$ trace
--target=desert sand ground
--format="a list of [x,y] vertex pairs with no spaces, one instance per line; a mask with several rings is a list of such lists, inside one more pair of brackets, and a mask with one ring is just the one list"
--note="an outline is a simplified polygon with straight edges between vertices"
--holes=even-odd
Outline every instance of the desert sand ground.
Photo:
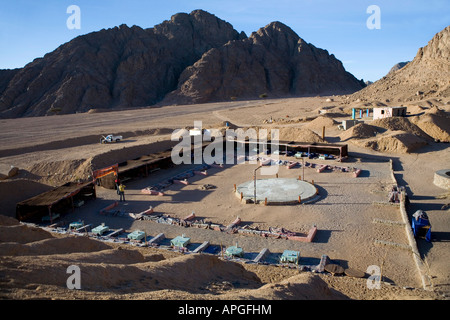
[[[180,219],[195,211],[196,216],[225,226],[239,216],[245,225],[262,229],[281,227],[306,234],[313,224],[319,229],[312,243],[223,233],[217,231],[181,227],[100,215],[99,210],[118,198],[115,191],[98,187],[96,199],[64,217],[67,222],[80,219],[95,225],[103,222],[112,228],[141,229],[154,236],[162,231],[169,239],[185,233],[194,242],[208,241],[225,247],[238,243],[247,252],[257,254],[263,247],[280,254],[284,249],[299,250],[304,261],[317,263],[323,253],[342,266],[366,271],[369,265],[382,266],[385,283],[380,290],[368,290],[365,279],[316,274],[285,268],[207,260],[212,257],[198,257],[150,248],[123,247],[123,258],[116,255],[118,244],[80,245],[80,249],[73,243],[61,248],[40,253],[45,244],[38,242],[61,237],[44,233],[36,239],[1,239],[3,251],[1,267],[4,275],[0,286],[3,298],[65,297],[69,298],[184,299],[247,299],[251,297],[267,299],[342,299],[447,299],[450,290],[449,243],[450,218],[442,206],[448,202],[448,192],[433,185],[434,172],[448,167],[450,160],[448,144],[431,142],[416,153],[377,152],[348,141],[350,157],[345,165],[362,169],[362,174],[356,179],[349,173],[326,172],[318,173],[311,169],[279,169],[279,177],[299,177],[314,181],[320,192],[320,199],[314,203],[276,207],[241,203],[233,192],[233,186],[252,179],[254,164],[228,165],[221,169],[210,169],[207,176],[195,177],[188,186],[171,185],[163,198],[141,194],[140,190],[174,173],[162,170],[146,178],[127,182],[126,202],[119,205],[122,210],[140,212],[151,206],[157,211]],[[174,129],[192,127],[195,121],[202,121],[204,127],[222,126],[224,121],[240,127],[272,127],[265,120],[272,118],[278,126],[291,128],[307,126],[321,137],[322,124],[310,125],[320,109],[342,107],[333,118],[337,121],[349,118],[349,106],[344,97],[313,97],[305,98],[245,101],[110,112],[9,120],[1,120],[0,173],[7,173],[12,164],[20,169],[17,176],[0,182],[2,215],[14,217],[16,203],[66,182],[87,176],[90,170],[165,149],[172,144],[167,141]],[[432,290],[424,290],[411,252],[399,247],[376,245],[376,239],[408,246],[408,240],[403,226],[374,223],[374,218],[402,222],[398,206],[378,204],[386,201],[392,182],[389,166],[390,158],[393,162],[397,182],[406,187],[411,203],[407,211],[410,215],[418,209],[426,210],[432,226],[433,242],[417,239],[420,255],[429,268]],[[77,261],[89,268],[89,280],[83,281],[89,289],[75,292],[65,289],[67,261]],[[122,134],[125,140],[120,143],[104,145],[99,144],[101,134]],[[339,143],[342,132],[334,125],[326,127],[326,142]],[[179,280],[193,270],[200,265],[209,271],[204,277],[196,274],[190,281]],[[20,268],[43,271],[34,277],[20,279]],[[46,278],[42,275],[52,267],[62,269],[62,275]],[[126,280],[130,266],[143,273]],[[144,279],[149,274],[161,284],[149,283]],[[213,190],[199,190],[202,184],[215,185]],[[108,277],[109,281],[93,280],[100,274]],[[230,284],[231,278],[241,277],[241,283]],[[15,225],[2,227],[6,232]],[[340,164],[332,160],[326,160],[328,164]],[[324,160],[311,160],[320,164]],[[119,268],[123,273],[113,273]]]

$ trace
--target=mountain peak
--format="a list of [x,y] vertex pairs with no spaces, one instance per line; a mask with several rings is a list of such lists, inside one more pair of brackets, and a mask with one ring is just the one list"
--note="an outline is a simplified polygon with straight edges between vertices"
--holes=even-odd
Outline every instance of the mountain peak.
[[292,33],[296,34],[292,29],[283,23],[279,21],[273,21],[264,27],[264,29],[272,29],[281,32],[288,33]]
[[231,24],[206,11],[198,9],[189,13],[179,13],[172,15],[171,19],[147,29],[123,24],[117,27],[80,36],[61,46],[37,61],[13,72],[0,72],[0,117],[4,118],[85,112],[94,108],[117,109],[144,107],[165,102],[169,95],[175,99],[172,103],[212,102],[237,97],[256,98],[263,93],[282,96],[301,94],[360,90],[361,86],[353,76],[345,72],[336,59],[325,51],[299,41],[298,35],[289,27],[277,20],[256,31],[248,39],[244,33],[238,33]]
[[417,54],[415,60],[442,60],[450,62],[450,26],[448,26],[435,35],[428,43],[425,47],[419,49]]
[[294,41],[297,41],[300,37],[289,27],[281,22],[277,21],[275,21],[270,23],[264,27],[261,28],[257,31],[252,33],[253,37],[257,37],[258,36],[262,37],[266,36],[271,38],[278,37],[281,35],[286,36],[288,36],[293,39],[298,39]]
[[398,71],[390,73],[363,90],[352,95],[352,99],[371,100],[383,100],[387,99],[398,102],[403,101],[407,102],[434,97],[447,97],[450,92],[450,85],[448,81],[450,78],[450,25],[438,33],[429,41],[427,45],[419,49],[414,59]]

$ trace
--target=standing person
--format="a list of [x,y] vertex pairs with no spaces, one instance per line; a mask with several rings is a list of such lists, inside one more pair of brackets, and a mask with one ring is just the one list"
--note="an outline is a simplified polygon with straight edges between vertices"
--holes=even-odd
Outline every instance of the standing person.
[[124,190],[125,192],[125,187],[121,182],[118,188],[119,195],[120,197],[120,201],[125,201],[125,197]]
[[121,183],[119,178],[117,174],[114,175],[116,176],[115,183],[117,194],[119,194],[119,186]]

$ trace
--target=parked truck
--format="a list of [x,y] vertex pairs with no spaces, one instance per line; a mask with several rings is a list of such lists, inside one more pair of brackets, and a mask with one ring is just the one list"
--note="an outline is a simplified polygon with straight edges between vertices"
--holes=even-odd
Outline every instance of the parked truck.
[[99,141],[103,144],[105,143],[118,142],[123,139],[121,135],[116,135],[110,134],[105,137],[106,136],[102,136],[101,140]]

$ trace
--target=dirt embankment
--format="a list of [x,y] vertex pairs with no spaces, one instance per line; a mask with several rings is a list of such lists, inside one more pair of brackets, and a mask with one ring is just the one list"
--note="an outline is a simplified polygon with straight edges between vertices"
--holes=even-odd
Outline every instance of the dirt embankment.
[[35,181],[24,179],[16,179],[14,180],[8,180],[0,181],[0,194],[2,195],[1,206],[0,205],[1,210],[0,214],[15,217],[16,208],[16,204],[19,202],[50,190],[53,188],[48,185]]
[[[99,143],[103,133],[84,135],[81,132],[80,135],[72,138],[68,137],[64,139],[51,141],[47,142],[38,142],[32,145],[27,145],[25,146],[21,145],[14,147],[0,149],[0,158],[18,155],[33,152],[53,150],[76,147],[87,145],[95,144]],[[174,129],[170,128],[155,128],[151,129],[130,131],[124,131],[114,132],[115,135],[120,135],[127,139],[143,136],[167,135],[172,133]],[[26,141],[22,142],[26,144]]]
[[[248,265],[221,260],[216,256],[200,254],[183,255],[179,253],[159,249],[133,247],[124,245],[100,242],[86,237],[55,235],[39,228],[21,225],[14,219],[0,215],[0,249],[2,282],[0,297],[4,299],[51,298],[66,299],[118,299],[185,299],[189,300],[208,299],[242,300],[255,299],[284,300],[301,300],[384,299],[400,299],[404,297],[411,299],[428,299],[439,298],[435,294],[421,290],[407,291],[397,288],[384,287],[380,290],[364,290],[365,279],[351,279],[347,277],[335,277],[283,268],[258,265]],[[67,290],[66,283],[68,276],[67,267],[74,264],[80,267],[81,275],[81,290]]]
[[341,141],[348,141],[360,146],[368,148],[372,150],[383,152],[406,153],[411,153],[417,151],[431,142],[435,141],[440,142],[450,142],[450,121],[449,114],[445,111],[436,107],[427,109],[417,106],[413,108],[408,108],[408,112],[415,115],[408,117],[394,117],[379,119],[372,121],[367,121],[350,128],[339,135]]
[[436,107],[433,107],[427,110],[426,110],[424,114],[415,116],[411,118],[411,122],[413,123],[424,132],[435,140],[442,142],[450,142],[450,117],[449,113],[442,110]]
[[[0,268],[4,281],[3,298],[22,298],[36,296],[51,297],[65,287],[67,276],[66,270],[69,265],[76,264],[81,268],[82,287],[86,295],[101,291],[104,298],[115,294],[154,293],[160,290],[177,290],[179,296],[191,295],[193,296],[226,293],[223,298],[228,299],[256,297],[281,299],[304,298],[345,298],[345,296],[330,290],[320,278],[307,275],[297,275],[289,281],[283,281],[278,285],[264,284],[256,273],[245,269],[241,264],[223,261],[216,256],[195,254],[182,255],[162,250],[133,248],[117,245],[111,245],[84,237],[66,236],[55,236],[42,229],[20,225],[11,218],[0,216],[0,235],[0,255],[4,261]],[[5,295],[5,291],[12,295]]]

